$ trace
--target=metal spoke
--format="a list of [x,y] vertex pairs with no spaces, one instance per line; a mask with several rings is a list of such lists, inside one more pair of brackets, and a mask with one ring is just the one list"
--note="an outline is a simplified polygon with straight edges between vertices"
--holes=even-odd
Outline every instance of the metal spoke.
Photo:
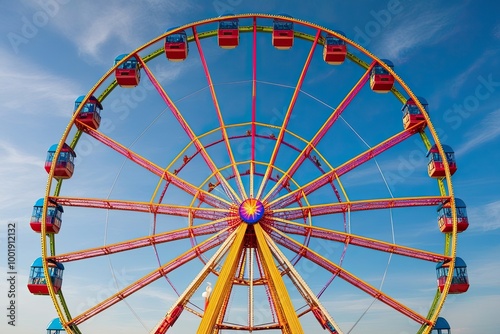
[[200,152],[207,165],[214,174],[219,182],[220,182],[227,196],[234,201],[238,201],[239,197],[229,185],[215,164],[203,145],[185,120],[175,104],[167,94],[152,72],[142,60],[140,60],[145,71],[148,77],[164,101],[170,109],[177,120],[188,136],[191,141],[193,141],[196,147]]
[[229,140],[225,125],[213,83],[200,42],[198,35],[196,31],[196,27],[193,26],[192,29],[193,33],[200,56],[203,67],[207,80],[219,123],[222,135],[226,148],[229,158],[232,169],[236,179],[236,183],[240,193],[240,195],[243,199],[247,199],[246,193],[241,178],[240,173],[237,167],[232,149]]
[[228,237],[229,228],[227,228],[193,248],[179,256],[173,259],[166,264],[146,275],[95,306],[85,311],[68,322],[69,325],[77,325],[82,323],[124,299],[125,298],[150,284],[186,263],[215,247],[223,243]]
[[432,324],[426,318],[415,311],[387,295],[383,292],[339,266],[312,250],[306,246],[302,245],[285,234],[277,232],[278,236],[272,236],[273,240],[277,243],[293,251],[293,252],[302,254],[305,258],[336,275],[356,287],[410,318],[420,324]]
[[274,148],[263,179],[257,194],[255,198],[260,198],[269,179],[281,145],[284,138],[285,132],[298,96],[309,66],[316,46],[321,33],[318,29],[315,38],[303,67],[302,71],[299,78],[290,102],[277,138],[276,143]]

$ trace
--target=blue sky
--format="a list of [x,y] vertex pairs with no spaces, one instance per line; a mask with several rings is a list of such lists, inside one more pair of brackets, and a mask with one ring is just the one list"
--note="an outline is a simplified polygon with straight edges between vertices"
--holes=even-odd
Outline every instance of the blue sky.
[[[17,227],[18,315],[16,329],[0,322],[0,328],[11,333],[43,333],[47,324],[56,315],[49,298],[30,295],[25,288],[30,264],[40,254],[39,235],[31,231],[28,222],[34,202],[44,194],[47,173],[43,170],[46,148],[58,141],[70,119],[74,100],[87,92],[112,65],[115,56],[132,50],[163,33],[166,29],[226,13],[283,13],[333,29],[338,29],[380,58],[390,59],[395,65],[395,70],[416,94],[429,102],[430,116],[442,142],[455,148],[459,171],[453,176],[454,193],[468,205],[470,228],[459,236],[458,253],[467,263],[471,287],[466,294],[449,296],[441,314],[450,322],[454,333],[496,333],[498,325],[496,315],[500,305],[500,243],[499,148],[500,140],[500,34],[499,5],[494,1],[462,1],[456,5],[445,1],[358,1],[354,4],[338,1],[256,1],[234,0],[199,1],[147,0],[132,2],[116,1],[22,0],[3,4],[0,31],[0,58],[3,66],[0,78],[0,92],[3,120],[0,125],[0,152],[3,164],[0,168],[0,241],[6,242],[7,224],[15,222]],[[133,147],[160,165],[165,165],[187,144],[185,136],[170,114],[161,114],[165,107],[157,93],[145,84],[144,72],[142,91],[117,90],[103,107],[110,122],[107,129],[110,136],[124,145]],[[76,176],[63,187],[67,196],[128,198],[147,201],[158,180],[146,172],[109,155],[109,151],[88,139],[79,149]],[[115,257],[112,263],[102,258],[79,266],[71,264],[65,272],[64,290],[75,314],[152,269],[156,260],[149,250]],[[364,114],[347,113],[334,132],[318,147],[334,165],[366,149],[356,133],[372,146],[393,132],[397,117],[387,118],[383,112],[390,108],[399,113],[400,104],[391,96],[367,93],[350,105]],[[208,131],[216,120],[205,78],[193,43],[189,59],[178,66],[166,62],[163,56],[152,62],[151,67],[182,110],[199,110],[199,103],[208,103],[201,123],[198,114],[188,112],[186,117],[197,133]],[[280,124],[310,44],[298,42],[290,51],[262,53],[258,76],[260,84],[259,106],[268,123]],[[324,113],[337,97],[345,95],[362,73],[352,63],[343,71],[316,61],[309,70],[304,90],[316,99],[302,95],[289,127],[305,135],[325,119]],[[235,122],[250,109],[250,103],[241,103],[248,95],[250,64],[250,36],[242,36],[241,46],[230,57],[211,40],[201,41],[224,110],[228,110],[226,123]],[[60,248],[87,247],[147,233],[151,224],[136,225],[124,232],[123,223],[152,219],[140,214],[91,212],[82,210],[69,211],[63,218]],[[155,321],[146,317],[153,309],[164,311],[175,297],[171,291],[159,298],[164,282],[159,282],[142,294],[131,298],[129,307],[120,304],[109,316],[97,319],[88,325],[89,332],[107,332],[106,328],[122,328],[121,333],[146,333]],[[380,157],[379,163],[393,193],[399,196],[428,193],[422,145],[412,139],[397,151]],[[425,275],[420,268],[409,268],[394,258],[389,265],[389,276],[383,288],[398,294],[401,282],[411,281],[422,294],[406,296],[409,304],[417,309],[429,303],[428,280],[434,281],[433,264]],[[435,212],[422,210],[420,218],[406,217],[394,211],[396,242],[433,248],[435,233],[431,222]],[[389,195],[374,165],[361,168],[344,180],[355,200]],[[371,298],[347,287],[342,292],[331,291],[324,304],[352,312],[344,318],[348,329],[371,302]],[[385,318],[385,322],[377,321],[378,309],[375,305],[353,333],[364,333],[363,328],[392,333],[411,333],[416,328],[400,318]],[[345,265],[375,285],[380,284],[388,259],[373,255],[372,265],[356,266],[356,257],[364,255],[347,252]],[[322,284],[322,273],[312,275],[299,261],[299,270],[317,290]],[[368,226],[353,224],[353,228],[383,239],[392,237]],[[319,243],[312,248],[335,253],[337,248]],[[172,192],[169,200],[186,203],[182,193]],[[269,155],[268,141],[262,141],[262,157]],[[316,122],[305,110],[311,107],[319,113]],[[168,147],[154,147],[158,139],[170,141]],[[388,221],[390,213],[377,213],[377,219]],[[214,160],[219,164],[228,163],[214,151]],[[248,146],[240,145],[237,154],[248,154]],[[183,171],[196,181],[195,168]],[[357,212],[350,219],[363,221],[364,215]],[[288,161],[290,151],[283,150],[282,162]],[[197,267],[189,264],[183,272],[192,273]],[[329,94],[325,88],[328,83],[337,88]],[[171,225],[182,226],[182,219],[173,219]],[[2,291],[1,304],[6,306],[8,299]],[[86,233],[73,227],[89,225]],[[4,255],[0,267],[5,274],[6,260]],[[235,300],[232,312],[242,311]],[[242,81],[230,87],[222,83]],[[2,279],[0,285],[5,292],[6,281]],[[312,201],[321,201],[322,192]],[[182,324],[189,326],[189,315]],[[141,265],[129,265],[139,259]],[[376,125],[373,132],[367,124]]]

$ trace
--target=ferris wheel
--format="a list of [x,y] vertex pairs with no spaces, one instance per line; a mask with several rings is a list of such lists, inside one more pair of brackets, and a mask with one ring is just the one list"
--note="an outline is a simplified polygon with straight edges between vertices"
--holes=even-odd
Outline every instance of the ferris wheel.
[[[403,325],[420,333],[446,333],[450,326],[439,316],[448,294],[466,292],[469,286],[465,262],[456,255],[457,235],[469,226],[464,202],[454,196],[451,177],[457,168],[452,148],[441,143],[429,117],[427,101],[415,95],[394,71],[391,61],[381,60],[340,32],[285,15],[241,14],[208,19],[172,28],[128,54],[122,54],[88,93],[76,99],[74,113],[59,142],[50,148],[45,167],[49,175],[45,196],[35,203],[31,227],[41,234],[42,256],[33,263],[28,288],[33,294],[50,295],[59,318],[51,332],[94,333],[100,324],[136,321],[141,332],[162,333],[223,333],[263,331],[289,333],[335,333],[362,332],[383,318],[389,331]],[[116,279],[117,270],[125,273],[127,279]],[[82,294],[93,297],[82,304]],[[84,290],[80,296],[70,289]]]

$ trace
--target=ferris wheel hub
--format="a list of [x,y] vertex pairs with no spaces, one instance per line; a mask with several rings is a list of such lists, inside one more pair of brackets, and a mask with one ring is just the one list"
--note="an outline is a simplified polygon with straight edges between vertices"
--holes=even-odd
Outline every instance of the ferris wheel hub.
[[264,215],[265,209],[264,211],[264,206],[261,201],[253,198],[245,199],[241,204],[239,208],[239,215],[241,219],[245,222],[249,224],[254,224],[258,222]]

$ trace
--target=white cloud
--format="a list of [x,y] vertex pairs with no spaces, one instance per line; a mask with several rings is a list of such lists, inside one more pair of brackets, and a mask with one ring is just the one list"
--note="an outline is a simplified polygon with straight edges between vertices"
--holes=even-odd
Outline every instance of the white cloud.
[[[100,10],[95,11],[95,5],[87,2],[76,2],[68,6],[63,15],[60,15],[54,19],[54,23],[59,32],[75,44],[80,54],[85,57],[90,57],[94,59],[99,58],[101,48],[112,39],[116,39],[121,43],[128,47],[132,48],[134,42],[134,29],[137,25],[137,18],[139,11],[135,8],[128,6],[111,6],[106,2],[102,3]],[[80,19],[85,16],[87,19]]]
[[471,130],[465,135],[467,139],[466,143],[456,151],[456,155],[463,155],[477,147],[483,144],[491,141],[497,138],[500,134],[500,108],[488,114],[476,127]]
[[450,84],[445,86],[449,87],[450,93],[452,97],[456,97],[460,95],[460,90],[463,86],[471,81],[470,76],[475,73],[477,74],[477,70],[482,69],[486,63],[490,62],[498,57],[498,52],[495,50],[487,50],[481,54],[472,64],[457,76],[452,79]]
[[4,66],[0,83],[0,98],[3,102],[2,109],[4,117],[0,133],[0,153],[2,157],[2,163],[0,167],[0,181],[2,185],[0,192],[0,205],[2,209],[2,220],[25,221],[30,214],[35,200],[43,196],[44,185],[47,179],[47,175],[43,168],[46,146],[40,151],[52,134],[49,123],[53,125],[60,121],[63,122],[70,117],[72,106],[79,90],[73,82],[50,72],[45,69],[22,58],[16,58],[4,50],[0,50],[0,57]]
[[458,76],[453,79],[452,83],[449,87],[452,97],[456,97],[459,93],[460,88],[466,83],[468,82],[469,76],[473,73],[484,64],[485,60],[486,60],[485,57],[479,57],[476,61],[471,64],[465,71],[461,72]]
[[497,39],[500,39],[500,24],[498,24],[493,28],[492,32],[493,36]]
[[0,59],[2,59],[2,78],[0,82],[0,98],[2,101],[3,112],[15,112],[17,118],[21,114],[26,114],[31,115],[35,114],[42,115],[47,113],[52,116],[56,113],[60,116],[68,117],[75,99],[78,95],[79,90],[76,84],[69,80],[54,74],[21,58],[15,58],[3,50],[0,50]]
[[435,44],[442,40],[444,31],[453,25],[458,8],[450,8],[446,10],[431,8],[422,9],[422,6],[417,5],[413,11],[408,11],[404,16],[402,15],[397,27],[383,35],[379,42],[376,54],[380,54],[398,63],[402,63],[405,57],[405,53],[412,49],[428,43]]
[[43,159],[40,159],[40,157],[29,156],[20,152],[17,148],[5,142],[0,142],[0,151],[2,151],[2,163],[3,161],[2,168],[3,168],[7,165],[30,165],[39,167],[39,166],[43,165]]
[[2,216],[5,218],[7,214],[7,209],[24,207],[26,211],[26,215],[30,214],[29,208],[33,206],[35,200],[42,196],[43,183],[46,181],[46,175],[43,166],[44,162],[42,156],[33,156],[29,154],[24,150],[14,145],[4,141],[0,141],[0,153],[2,157],[2,163],[0,166],[0,181],[2,184],[0,195],[0,205],[4,211]]
[[487,296],[476,296],[469,291],[463,295],[449,295],[447,302],[440,315],[445,317],[450,324],[453,333],[461,334],[472,333],[494,333],[496,329],[495,325],[492,325],[492,319],[498,318],[498,310],[500,306],[500,299],[498,294],[493,291]]
[[474,207],[469,210],[468,215],[470,223],[470,229],[477,230],[482,232],[495,230],[500,229],[500,200],[492,202],[482,206]]
[[[99,10],[96,10],[96,3],[90,2],[73,2],[65,8],[64,15],[58,15],[53,20],[56,29],[70,41],[74,43],[82,57],[90,57],[91,62],[109,63],[108,57],[103,55],[103,49],[109,47],[113,49],[120,49],[124,52],[135,49],[154,36],[144,37],[150,30],[158,30],[158,35],[162,33],[175,22],[179,22],[178,15],[192,8],[191,2],[147,0],[149,1],[123,3],[119,1],[98,2]],[[172,13],[176,13],[175,18]]]
[[482,288],[489,289],[498,289],[500,286],[500,282],[498,281],[498,277],[500,274],[500,270],[499,263],[498,259],[493,256],[488,261],[484,260],[477,260],[474,258],[470,259],[466,259],[468,263],[468,267],[467,269],[470,282],[474,287],[474,289],[478,289]]

